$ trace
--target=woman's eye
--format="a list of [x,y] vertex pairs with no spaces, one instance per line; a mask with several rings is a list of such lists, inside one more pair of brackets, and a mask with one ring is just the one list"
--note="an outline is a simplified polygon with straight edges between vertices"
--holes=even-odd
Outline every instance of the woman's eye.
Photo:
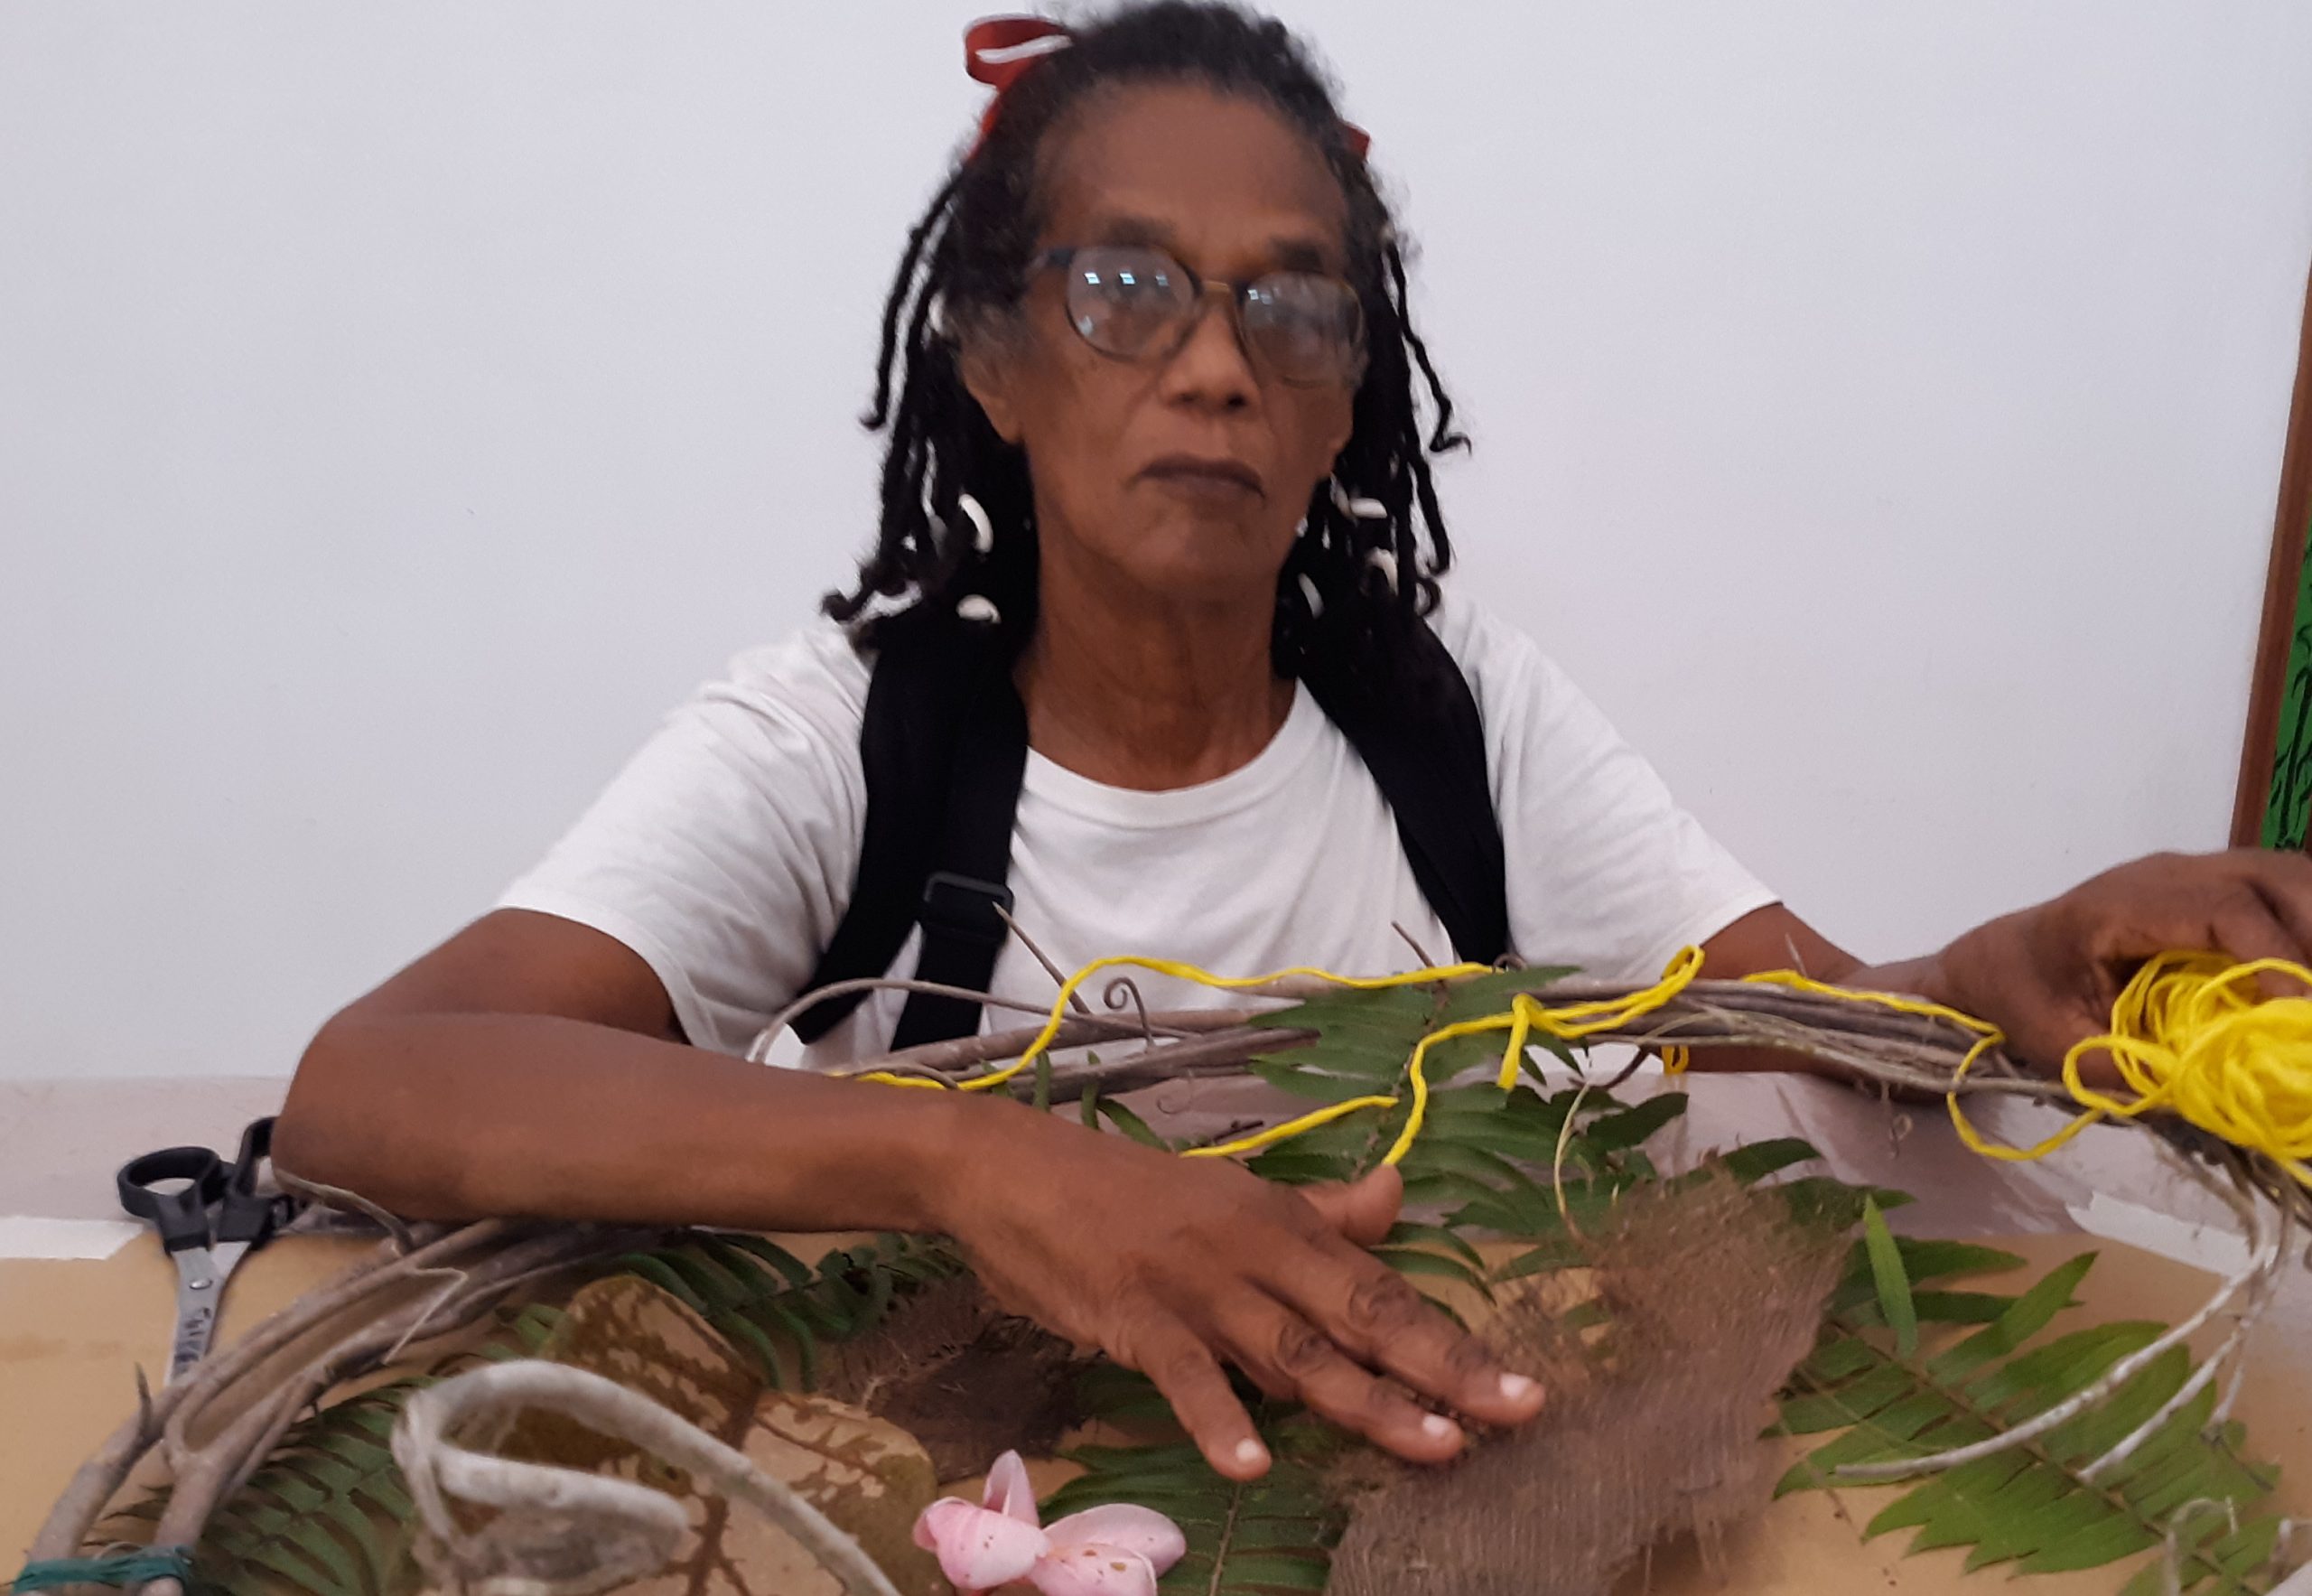
[[1173,297],[1173,288],[1169,274],[1141,268],[1121,268],[1100,274],[1086,273],[1087,285],[1095,287],[1106,297],[1121,304],[1138,306]]

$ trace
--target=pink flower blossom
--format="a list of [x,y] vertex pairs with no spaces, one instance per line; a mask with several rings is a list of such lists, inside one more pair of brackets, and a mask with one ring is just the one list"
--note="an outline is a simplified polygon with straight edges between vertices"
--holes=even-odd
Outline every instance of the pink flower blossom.
[[1150,1509],[1123,1503],[1094,1507],[1041,1526],[1025,1468],[1017,1451],[1006,1451],[990,1470],[981,1506],[949,1497],[934,1503],[921,1513],[913,1530],[916,1544],[937,1554],[943,1573],[965,1596],[1024,1579],[1046,1596],[1153,1596],[1158,1577],[1185,1554],[1185,1538],[1173,1521]]

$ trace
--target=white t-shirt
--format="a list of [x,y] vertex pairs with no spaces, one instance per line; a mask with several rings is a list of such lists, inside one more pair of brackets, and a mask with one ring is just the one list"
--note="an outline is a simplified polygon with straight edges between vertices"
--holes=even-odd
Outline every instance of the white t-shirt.
[[[658,975],[686,1037],[701,1047],[743,1053],[769,1017],[798,994],[844,911],[858,863],[866,802],[859,740],[871,667],[831,622],[738,657],[648,742],[566,835],[499,902],[590,925],[628,946]],[[1208,783],[1161,792],[1106,788],[1030,751],[1016,815],[1009,882],[1020,926],[1066,969],[1120,952],[1178,959],[1229,975],[1305,964],[1364,975],[1416,966],[1394,921],[1440,958],[1451,957],[1450,938],[1422,897],[1384,797],[1350,744],[1303,690],[1274,739],[1247,765]],[[1484,723],[1493,795],[1506,845],[1511,944],[1528,962],[1573,965],[1599,978],[1653,978],[1677,949],[1776,900],[1670,798],[1656,774],[1532,640],[1473,605],[1448,599],[1431,622],[1468,678]],[[886,1049],[905,996],[878,993],[806,1054],[820,1065]],[[993,991],[1043,1007],[1055,983],[1016,940],[999,957]],[[1186,1008],[1242,1000],[1160,977],[1140,983],[1151,1008]],[[892,973],[912,974],[917,948],[912,935]]]

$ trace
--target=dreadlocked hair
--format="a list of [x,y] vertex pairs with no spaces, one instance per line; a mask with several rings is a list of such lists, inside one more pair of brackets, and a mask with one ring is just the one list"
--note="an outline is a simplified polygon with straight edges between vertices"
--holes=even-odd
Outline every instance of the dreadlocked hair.
[[[1352,405],[1353,433],[1307,505],[1306,524],[1280,573],[1272,654],[1280,674],[1297,675],[1313,649],[1361,669],[1387,668],[1407,628],[1433,607],[1451,548],[1427,455],[1467,445],[1430,355],[1410,320],[1403,247],[1362,157],[1350,145],[1324,78],[1284,24],[1213,0],[1158,0],[1124,8],[1074,33],[1072,44],[1039,61],[1007,89],[993,128],[948,176],[909,235],[884,309],[873,399],[862,423],[890,436],[881,469],[879,536],[851,591],[828,593],[822,607],[864,647],[879,647],[903,628],[948,621],[972,594],[991,603],[1014,648],[1033,630],[1038,571],[1032,488],[1024,452],[1002,441],[964,385],[956,330],[1018,306],[1039,229],[1038,153],[1049,132],[1088,92],[1125,83],[1188,81],[1261,101],[1298,127],[1324,158],[1347,197],[1348,274],[1367,324],[1367,362]],[[996,532],[984,553],[958,497],[975,499]],[[1432,418],[1425,430],[1413,383],[1417,371]]]

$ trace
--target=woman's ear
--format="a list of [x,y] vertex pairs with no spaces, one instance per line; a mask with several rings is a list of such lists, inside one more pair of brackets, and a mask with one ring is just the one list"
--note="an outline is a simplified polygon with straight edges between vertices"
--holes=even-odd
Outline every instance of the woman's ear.
[[958,343],[958,367],[966,390],[980,406],[996,434],[1007,443],[1018,446],[1021,442],[1018,411],[1012,396],[1012,364],[1004,359],[999,342],[982,329],[965,331]]

